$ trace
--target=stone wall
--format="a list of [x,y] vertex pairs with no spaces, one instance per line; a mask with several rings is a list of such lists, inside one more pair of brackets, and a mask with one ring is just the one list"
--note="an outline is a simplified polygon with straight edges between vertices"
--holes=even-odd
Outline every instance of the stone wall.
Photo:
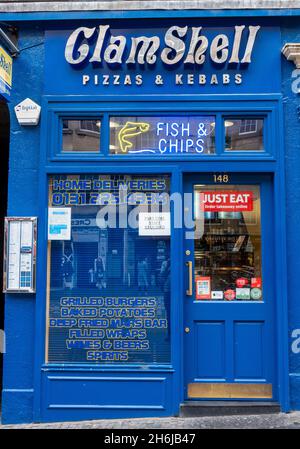
[[55,1],[43,0],[38,1],[24,0],[0,0],[0,12],[23,12],[46,11],[67,11],[92,10],[169,10],[222,9],[293,9],[300,8],[300,0],[212,0],[208,3],[207,0],[153,0],[149,1],[145,0],[104,0],[98,1],[84,0],[80,1],[64,0]]

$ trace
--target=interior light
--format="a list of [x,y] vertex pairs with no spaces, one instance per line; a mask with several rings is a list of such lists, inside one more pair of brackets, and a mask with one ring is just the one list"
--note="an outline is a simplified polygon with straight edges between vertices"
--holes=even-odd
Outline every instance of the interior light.
[[225,127],[230,127],[234,125],[235,124],[231,121],[225,120]]
[[121,125],[120,124],[112,120],[110,120],[110,128],[117,128]]

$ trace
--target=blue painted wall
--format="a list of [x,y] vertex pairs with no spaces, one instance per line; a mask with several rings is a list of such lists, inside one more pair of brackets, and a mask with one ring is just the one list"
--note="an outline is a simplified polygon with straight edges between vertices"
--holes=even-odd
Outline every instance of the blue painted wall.
[[[44,32],[34,25],[21,28],[19,44],[22,53],[14,60],[13,75],[13,88],[10,105],[11,119],[11,137],[10,146],[8,215],[29,215],[38,216],[39,155],[40,149],[40,126],[24,128],[19,126],[16,120],[13,107],[28,96],[40,105],[43,91],[44,69]],[[282,93],[284,101],[284,140],[286,180],[286,211],[287,225],[288,295],[289,317],[289,351],[290,401],[291,409],[300,409],[300,342],[298,351],[292,353],[291,346],[294,340],[291,336],[293,331],[300,328],[299,276],[300,270],[300,234],[299,230],[300,210],[300,124],[296,109],[300,104],[299,94],[292,92],[292,73],[296,66],[282,57]],[[4,361],[4,385],[2,402],[4,423],[17,422],[29,422],[33,420],[34,368],[34,355],[36,339],[45,337],[35,334],[35,295],[15,295],[11,294],[6,296],[5,313],[5,326],[7,338],[7,351]],[[286,42],[300,42],[300,30],[296,22],[290,19],[282,25],[282,45]]]
[[[14,60],[13,73],[13,90],[10,103],[11,129],[9,169],[8,204],[8,215],[15,216],[38,216],[38,183],[40,136],[40,127],[19,127],[13,108],[17,104],[28,96],[40,104],[43,85],[43,66],[44,56],[43,35],[37,28],[21,31],[19,45],[22,53]],[[6,296],[5,307],[5,328],[7,340],[7,351],[4,357],[4,371],[2,405],[3,409],[3,422],[30,422],[33,418],[33,382],[35,337],[34,333],[35,325],[35,295],[11,294]]]
[[[298,353],[292,352],[292,342],[296,343],[295,338],[292,338],[292,332],[296,329],[300,329],[299,275],[300,271],[300,260],[299,256],[300,248],[300,234],[299,230],[300,214],[300,125],[299,116],[297,110],[300,104],[300,96],[292,91],[292,83],[299,79],[300,73],[295,72],[295,65],[282,57],[282,92],[284,104],[284,112],[285,144],[284,148],[285,152],[286,186],[287,259],[289,316],[290,365],[289,367],[290,379],[290,397],[292,409],[300,409],[300,343],[296,345],[299,349]],[[283,44],[287,42],[300,42],[300,36],[299,23],[289,20],[284,23],[282,30],[282,38]]]

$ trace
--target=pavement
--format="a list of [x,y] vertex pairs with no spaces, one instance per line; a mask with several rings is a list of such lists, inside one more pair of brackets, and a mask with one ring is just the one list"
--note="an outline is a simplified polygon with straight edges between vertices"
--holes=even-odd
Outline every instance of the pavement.
[[5,429],[121,429],[133,430],[136,429],[198,429],[300,429],[300,412],[292,412],[287,414],[283,413],[279,413],[252,415],[242,415],[198,417],[177,417],[155,418],[120,419],[104,420],[95,420],[75,422],[44,423],[40,424],[36,423],[12,425],[0,425],[0,430]]

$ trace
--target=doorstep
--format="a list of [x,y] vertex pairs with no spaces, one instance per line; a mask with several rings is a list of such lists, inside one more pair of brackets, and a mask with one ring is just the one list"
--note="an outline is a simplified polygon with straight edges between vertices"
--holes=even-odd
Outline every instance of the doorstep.
[[244,402],[236,401],[232,402],[226,401],[185,401],[180,406],[180,411],[179,416],[182,417],[214,416],[237,415],[252,415],[261,414],[280,413],[280,405],[275,402]]

